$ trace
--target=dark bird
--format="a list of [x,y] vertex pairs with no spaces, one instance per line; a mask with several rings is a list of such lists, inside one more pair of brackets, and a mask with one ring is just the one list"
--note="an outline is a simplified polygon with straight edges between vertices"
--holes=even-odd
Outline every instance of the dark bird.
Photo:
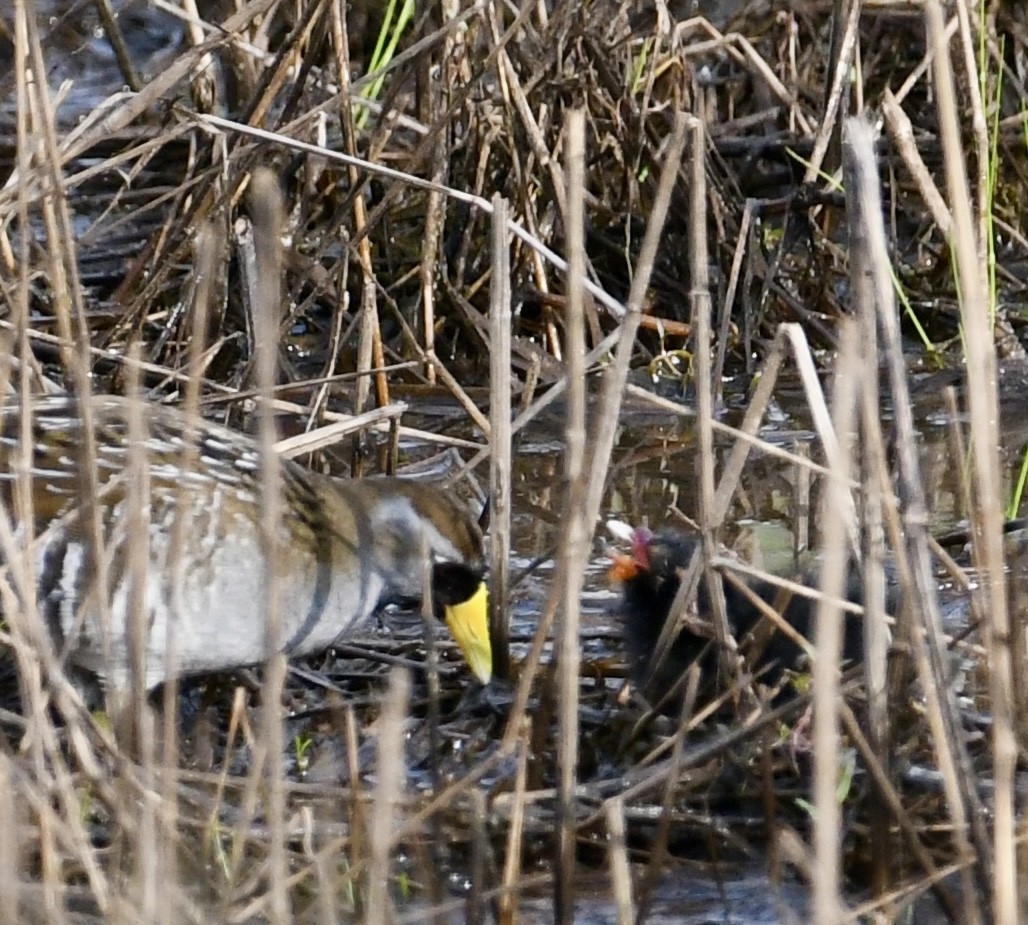
[[[0,437],[0,493],[7,516],[13,520],[15,493],[22,471],[22,425],[27,425],[34,530],[17,529],[14,543],[32,542],[38,610],[58,650],[72,666],[103,679],[109,689],[128,691],[136,600],[142,601],[144,687],[148,691],[172,677],[218,673],[261,662],[268,657],[263,602],[265,568],[260,527],[262,489],[258,444],[244,435],[165,406],[142,404],[144,466],[132,463],[131,402],[103,395],[88,400],[96,453],[96,498],[109,586],[101,608],[79,464],[85,433],[77,402],[64,396],[36,399],[29,410],[4,409]],[[276,570],[281,617],[278,650],[293,658],[324,651],[388,605],[420,602],[427,567],[436,613],[446,622],[477,679],[489,682],[492,665],[483,572],[483,540],[478,526],[459,502],[439,487],[392,478],[339,480],[310,471],[282,458]],[[133,579],[132,551],[145,557],[146,576],[141,590]],[[138,528],[140,500],[144,529]]]
[[[704,676],[716,670],[716,654],[709,593],[702,579],[698,588],[696,609],[699,619],[680,627],[660,665],[653,665],[658,643],[681,584],[682,572],[688,567],[698,543],[678,532],[653,533],[645,527],[633,532],[631,554],[614,554],[611,575],[622,587],[620,610],[624,637],[633,680],[654,696],[666,694],[697,659]],[[804,651],[798,642],[777,627],[744,591],[726,579],[723,583],[729,625],[750,666],[766,684],[778,681],[785,669],[795,668]],[[808,641],[812,641],[815,613],[815,601],[765,581],[747,580],[747,588],[784,618],[790,628]],[[861,620],[848,614],[844,631],[843,658],[851,662],[862,659],[863,637]],[[701,624],[710,625],[709,632]]]

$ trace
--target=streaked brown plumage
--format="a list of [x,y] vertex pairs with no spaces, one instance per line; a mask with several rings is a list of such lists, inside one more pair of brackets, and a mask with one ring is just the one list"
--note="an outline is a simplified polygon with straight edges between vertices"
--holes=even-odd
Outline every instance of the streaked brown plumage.
[[[280,461],[282,511],[276,568],[282,618],[280,650],[293,657],[319,652],[388,604],[420,601],[428,552],[431,559],[431,583],[437,612],[447,620],[474,673],[485,683],[490,678],[491,658],[482,589],[482,534],[460,504],[436,486],[396,479],[340,480],[314,473],[289,460]],[[145,404],[147,552],[145,689],[151,689],[172,676],[220,672],[267,658],[263,615],[264,561],[260,539],[259,447],[250,438],[206,421],[192,429],[184,414],[171,407]],[[89,589],[94,585],[78,475],[79,444],[85,438],[74,401],[65,397],[37,399],[32,406],[32,496],[37,542],[33,557],[40,610],[51,633],[73,665],[106,678],[108,684],[123,688],[129,681],[130,548],[141,540],[131,534],[129,521],[132,480],[140,469],[129,466],[130,403],[121,397],[97,396],[90,401],[97,450],[96,478],[110,592],[110,657],[105,656],[99,608]],[[10,514],[21,418],[17,409],[5,411],[0,446],[0,477],[6,509]],[[177,558],[172,538],[178,528],[184,540]],[[194,467],[187,464],[191,454],[199,455]]]

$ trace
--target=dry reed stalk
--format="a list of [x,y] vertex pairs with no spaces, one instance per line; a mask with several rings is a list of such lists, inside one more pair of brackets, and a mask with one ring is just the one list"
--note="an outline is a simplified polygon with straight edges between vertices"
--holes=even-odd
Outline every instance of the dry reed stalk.
[[[932,43],[928,41],[924,56],[917,66],[912,69],[894,95],[896,103],[901,105],[918,85],[922,82],[932,65],[932,61],[937,49]],[[944,36],[945,44],[949,44],[959,26],[958,17],[952,16],[946,24]]]
[[719,405],[723,399],[723,378],[729,341],[732,312],[732,307],[735,303],[747,243],[750,239],[750,230],[753,222],[754,204],[753,199],[747,199],[744,207],[730,269],[724,300],[720,307],[716,347],[716,357],[713,365],[712,378],[715,403]]
[[[244,120],[253,124],[262,124],[272,109],[281,102],[285,86],[295,78],[298,71],[302,76],[310,67],[304,56],[304,46],[313,46],[314,51],[319,50],[325,33],[321,23],[330,0],[311,0],[298,8],[295,23],[289,35],[281,41],[275,52],[274,61],[263,70],[258,88],[259,95],[252,97],[244,114]],[[287,117],[295,109],[297,98],[295,93],[288,94],[284,115]],[[296,82],[298,86],[302,84],[301,80]]]
[[500,32],[498,20],[499,8],[493,8],[490,23],[493,33],[493,41],[497,48],[497,73],[501,90],[506,101],[508,110],[516,115],[525,132],[532,152],[538,163],[539,168],[547,172],[558,210],[566,221],[567,213],[565,179],[560,170],[559,159],[552,157],[548,149],[546,139],[530,106],[519,76],[504,45],[500,45]]
[[335,445],[345,436],[384,422],[393,422],[402,416],[410,406],[404,402],[395,402],[388,405],[357,415],[287,438],[276,441],[273,448],[278,458],[291,459]]
[[910,120],[891,91],[886,90],[881,105],[885,125],[888,130],[890,139],[911,175],[942,237],[949,238],[952,227],[952,216],[938,187],[916,145],[913,128]]
[[[217,82],[214,57],[208,53],[198,64],[192,75],[192,88],[194,100],[201,100],[207,104],[204,108],[213,108]],[[182,0],[182,11],[185,22],[185,30],[191,44],[197,46],[203,43],[205,34],[195,0]]]
[[[834,428],[817,372],[816,366],[803,328],[799,324],[790,323],[782,326],[785,335],[789,341],[811,415],[826,457],[829,474],[836,470],[840,454],[839,440]],[[850,545],[853,550],[859,550],[859,540],[856,529],[856,520],[852,495],[848,494],[839,500],[848,508],[840,513],[850,528]]]
[[[423,73],[419,76],[420,108],[429,124],[438,121],[440,109],[447,111],[452,89],[467,84],[469,76],[461,65],[466,60],[467,52],[465,34],[458,30],[447,30],[443,36],[438,63],[444,78],[440,81],[433,81],[427,72],[433,66],[428,54],[424,56]],[[435,281],[441,254],[439,246],[445,222],[445,200],[439,191],[431,190],[428,195],[425,207],[425,233],[419,270],[424,348],[431,355],[435,350]],[[431,153],[431,176],[433,183],[442,186],[449,178],[451,147],[450,140],[446,133],[439,132],[435,140],[434,149]],[[456,19],[459,13],[459,4],[452,1],[441,3],[440,17],[445,24]],[[435,365],[426,363],[425,373],[430,385],[435,383]]]
[[[484,450],[481,444],[460,438],[433,433],[422,429],[402,426],[398,428],[398,435],[414,440],[462,449],[477,450]],[[376,411],[366,412],[366,416],[357,416],[326,410],[322,417],[327,421],[354,426],[358,417],[371,422],[363,426],[380,433],[389,433],[392,428],[388,421],[376,421],[376,415],[384,413],[397,405],[388,405]],[[275,411],[300,415],[305,414],[305,408],[295,403],[273,398],[270,404]],[[291,447],[302,446],[306,452],[310,450],[302,439],[294,443],[284,440],[275,444],[284,446],[288,451]]]
[[[364,787],[361,777],[361,766],[359,754],[359,736],[356,716],[351,704],[343,704],[343,738],[345,746],[350,795],[347,817],[349,825],[349,836],[346,848],[349,852],[349,859],[366,858],[370,855],[368,832],[371,826],[364,809],[365,805]],[[334,846],[328,845],[329,851]]]
[[[46,793],[36,800],[32,782],[24,792],[33,806],[40,834],[39,855],[46,906],[58,915],[63,906],[63,857],[73,858],[86,877],[87,886],[100,911],[111,911],[111,889],[95,856],[80,813],[80,797],[66,757],[75,760],[106,799],[111,793],[93,750],[97,730],[87,721],[80,698],[63,675],[35,604],[35,577],[30,555],[22,554],[5,514],[3,536],[7,563],[15,569],[15,580],[27,594],[6,597],[4,613],[15,634],[20,679],[29,719],[28,743],[36,782],[49,781]],[[64,353],[68,374],[82,396],[88,395],[89,375],[83,336],[73,347],[70,336],[73,327],[84,332],[84,310],[77,275],[71,223],[57,153],[53,109],[45,84],[28,76],[46,74],[35,22],[21,3],[15,9],[15,50],[19,107],[18,134],[18,162],[21,170],[14,185],[25,230],[28,226],[28,187],[33,171],[30,152],[35,151],[47,191],[39,206],[47,232],[47,256],[56,314],[67,346]],[[88,461],[95,458],[95,446],[89,424],[88,402],[82,403],[86,427],[81,459],[87,476],[81,481],[85,502],[83,523],[97,577],[92,591],[102,615],[107,613],[107,575],[96,505],[97,491],[95,471]],[[48,710],[51,696],[65,718],[64,740],[71,748],[65,751]],[[32,364],[22,363],[23,427],[30,424],[27,372]],[[19,508],[26,513],[25,501],[31,494],[30,469],[23,464]],[[99,737],[106,748],[117,753],[109,737]],[[33,265],[27,252],[22,264],[26,271]],[[21,330],[25,332],[27,315],[22,315]]]
[[[385,365],[377,304],[377,284],[370,249],[370,242],[367,235],[362,233],[366,226],[367,220],[363,197],[357,196],[354,201],[355,224],[358,236],[357,246],[362,277],[357,372],[367,374],[373,367],[380,369]],[[371,378],[365,375],[358,379],[353,408],[359,413],[363,411],[368,399]],[[380,373],[375,379],[377,403],[381,406],[389,404],[388,386]],[[360,475],[362,465],[355,454],[356,467],[353,474]]]
[[532,724],[523,711],[519,723],[516,741],[516,767],[512,800],[512,808],[505,847],[502,877],[502,892],[496,912],[498,925],[515,925],[518,921],[520,898],[520,883],[522,875],[522,852],[525,830],[525,809],[529,739]]
[[[22,843],[14,833],[28,821],[18,793],[20,789],[14,778],[16,769],[6,754],[0,757],[0,915],[6,921],[18,921],[21,897]],[[12,558],[14,544],[7,510],[0,506],[0,545],[11,574],[0,577],[0,600],[3,614],[9,614],[20,606],[30,613],[37,613],[37,597],[31,556],[16,553]],[[12,492],[13,512],[16,522],[30,522],[23,519],[32,515],[30,467],[28,447],[22,440],[22,451],[14,456],[13,468],[16,478]],[[24,224],[19,242],[20,269],[17,300],[13,307],[19,328],[24,336],[29,316],[28,299],[28,241]],[[0,396],[5,402],[9,393],[13,359],[9,346],[15,338],[5,336],[0,347]],[[19,630],[20,617],[6,620],[3,629],[4,643],[18,662],[22,661],[19,650],[23,648]],[[24,361],[28,340],[23,336],[19,338],[18,393],[23,404],[28,402],[28,366]],[[33,677],[20,679],[23,710],[41,696],[37,673],[33,672]],[[40,838],[39,851],[44,857],[53,852],[52,842]],[[23,586],[27,593],[16,598],[15,590]],[[24,205],[26,196],[21,195],[18,203]]]
[[[991,855],[974,819],[970,819],[983,881],[992,887],[992,919],[1000,925],[1012,925],[1020,919],[1014,835],[1015,831],[1014,777],[1018,751],[1013,729],[1012,660],[1002,541],[1001,469],[998,455],[996,361],[991,332],[990,303],[983,275],[987,197],[987,178],[981,188],[977,232],[968,188],[948,46],[943,43],[943,16],[936,0],[926,4],[927,35],[935,50],[933,71],[950,201],[954,219],[954,248],[959,277],[961,316],[965,333],[974,493],[975,557],[987,579],[976,589],[987,617],[984,626],[990,673],[990,695],[993,718],[992,740],[995,793]],[[980,100],[975,98],[975,126],[985,128]],[[980,170],[987,170],[987,141],[978,151]],[[969,77],[974,82],[973,57]]]
[[6,754],[0,757],[0,899],[0,918],[8,922],[20,921],[19,909],[22,891],[21,886],[23,860],[21,840],[14,834],[26,823],[25,806],[18,806],[18,792],[21,788],[14,780],[12,762]]
[[559,871],[554,898],[556,922],[570,925],[574,920],[577,831],[576,790],[578,775],[580,640],[580,601],[593,524],[584,518],[586,435],[586,384],[583,280],[586,272],[584,210],[585,184],[585,116],[583,110],[569,110],[565,122],[565,219],[569,272],[567,284],[564,354],[568,385],[564,454],[565,514],[558,556],[565,557],[556,661],[559,703],[558,728],[559,799],[558,804]]
[[[11,337],[5,331],[4,346],[16,339],[19,359],[16,392],[19,407],[24,411],[31,406],[31,385],[29,378],[31,349],[29,338],[31,314],[29,288],[29,276],[32,263],[28,184],[32,166],[29,88],[26,79],[28,64],[27,34],[21,20],[25,10],[17,18],[14,50],[17,97],[16,129],[17,133],[17,170],[21,180],[16,185],[19,233],[17,262],[18,274],[17,300],[12,306],[14,321]],[[15,484],[12,496],[14,517],[19,524],[32,523],[34,518],[31,471],[31,422],[23,413],[19,438],[20,451],[14,457]],[[33,557],[15,552],[13,537],[4,544],[4,560],[12,567],[14,586],[26,612],[38,615],[37,590]],[[3,379],[0,400],[7,401],[12,370],[9,350],[1,351],[0,375]],[[6,533],[13,534],[13,526],[8,523],[6,511],[0,508]]]
[[[517,190],[512,198],[528,231],[535,237],[549,224],[549,198],[542,200],[535,192],[529,179],[538,171],[545,171],[559,214],[564,215],[565,195],[557,161],[551,154],[506,49],[502,28],[502,10],[492,5],[483,14],[495,52],[496,79],[507,124],[513,126],[520,123],[529,139],[528,150],[524,153],[515,146],[509,154]],[[559,336],[551,314],[546,311],[541,320],[547,352],[559,361],[563,358]],[[548,293],[551,287],[539,252],[533,251],[527,255],[535,287],[542,293]]]
[[338,900],[339,885],[336,880],[333,860],[313,851],[315,837],[319,828],[311,807],[305,805],[302,809],[306,832],[303,841],[306,859],[314,871],[313,883],[316,918],[311,920],[323,925],[339,925]]
[[[30,123],[29,87],[26,80],[28,50],[20,16],[16,23],[17,32],[14,48],[17,102],[16,119],[16,173],[22,180],[14,184],[19,231],[17,262],[12,252],[9,259],[11,273],[17,272],[17,297],[11,305],[19,364],[17,394],[23,407],[27,403],[30,389],[29,372],[37,367],[31,350],[29,338],[31,325],[29,275],[32,264],[31,253],[32,235],[29,215],[30,199],[28,184],[32,166],[30,141],[34,136]],[[0,399],[6,401],[9,391],[10,366],[5,363],[2,370],[4,381]],[[23,497],[18,505],[21,516],[31,516],[31,506]],[[24,444],[20,461],[24,471],[28,458]],[[35,592],[34,587],[28,599],[31,610],[35,607]],[[6,228],[3,233],[3,241],[7,243]],[[16,489],[23,484],[19,478]],[[9,356],[9,351],[4,350],[3,356]]]
[[897,318],[879,308],[879,322],[894,411],[899,504],[887,503],[885,507],[887,533],[895,553],[903,596],[911,602],[900,611],[904,621],[903,635],[911,645],[912,659],[926,699],[925,717],[931,734],[953,832],[954,846],[960,868],[963,921],[979,921],[980,903],[976,903],[976,886],[982,888],[973,871],[975,853],[970,844],[983,844],[983,810],[976,786],[976,780],[960,727],[959,713],[952,695],[938,600],[928,558],[927,519],[917,462],[915,436],[910,408]]
[[[860,14],[863,4],[855,0],[850,0],[843,4],[836,4],[835,27],[841,30],[841,35],[832,36],[837,43],[833,48],[835,68],[831,71],[831,83],[826,98],[824,111],[814,138],[814,147],[809,159],[803,179],[803,184],[812,184],[817,179],[833,138],[838,136],[836,129],[840,113],[844,114],[843,96],[848,92],[857,43]],[[843,5],[846,9],[845,21],[841,19]]]
[[[131,675],[129,702],[119,705],[126,715],[112,717],[116,722],[124,720],[125,745],[140,763],[144,778],[150,782],[155,758],[152,719],[147,706],[146,677],[146,651],[149,644],[149,616],[146,598],[150,553],[149,497],[151,492],[147,454],[147,428],[138,379],[130,374],[126,383],[129,402],[127,421],[128,451],[126,461],[126,534],[129,539],[126,550],[126,578],[129,584],[127,605],[129,662]],[[129,346],[129,355],[138,358],[139,342],[134,340]]]
[[[224,762],[216,777],[210,803],[210,811],[205,820],[202,835],[206,844],[218,845],[222,836],[220,813],[223,807],[225,795],[230,787],[230,762]],[[246,693],[243,687],[235,687],[225,735],[225,751],[230,754],[240,740],[250,744],[253,740],[247,716]],[[232,833],[232,841],[228,859],[222,863],[228,868],[231,877],[235,877],[239,870],[245,849],[243,825],[239,825]],[[244,801],[240,816],[242,820],[253,817],[253,809]],[[248,798],[254,788],[248,786],[243,792]]]
[[[440,770],[440,756],[443,750],[443,742],[440,730],[442,715],[440,700],[440,688],[437,634],[437,620],[433,611],[432,578],[432,556],[427,538],[422,537],[422,580],[421,623],[424,633],[426,656],[424,665],[428,704],[425,718],[428,728],[428,768],[432,791],[437,794],[443,785],[443,777]],[[435,922],[440,923],[438,908],[445,890],[444,872],[437,865],[425,860],[422,875]],[[428,840],[433,845],[440,845],[444,843],[441,817],[434,813],[428,820]],[[420,849],[424,859],[424,845],[415,845],[416,850]]]
[[250,201],[259,283],[254,324],[256,339],[256,379],[260,395],[258,406],[258,438],[261,487],[260,510],[260,545],[265,564],[265,576],[262,594],[268,663],[262,693],[262,732],[255,755],[254,780],[264,774],[266,791],[264,808],[269,830],[269,916],[274,925],[287,925],[292,919],[286,882],[288,875],[285,820],[286,809],[283,756],[285,746],[281,710],[287,665],[281,640],[282,606],[279,583],[282,506],[280,466],[274,447],[277,438],[274,411],[269,402],[275,382],[279,354],[278,333],[281,310],[282,251],[280,237],[284,224],[284,203],[278,177],[268,169],[256,170],[251,181]]
[[369,860],[365,922],[369,925],[387,925],[392,919],[389,891],[390,873],[390,855],[393,845],[394,816],[404,790],[406,762],[404,751],[404,739],[410,692],[410,677],[404,669],[394,669],[390,671],[389,686],[382,705],[382,713],[378,721],[377,778],[369,836]]
[[121,72],[127,86],[134,92],[139,92],[142,87],[142,83],[136,71],[123,33],[111,7],[109,0],[94,0],[94,5],[97,10],[105,33],[114,51]]
[[[706,566],[703,576],[711,604],[711,614],[717,646],[718,672],[724,677],[734,676],[737,648],[729,623],[723,588],[719,575],[708,566],[716,551],[715,532],[721,527],[721,521],[713,516],[716,499],[713,430],[714,407],[711,374],[711,302],[708,260],[705,163],[706,154],[703,122],[693,119],[691,125],[690,227],[694,230],[690,262],[692,289],[690,293],[690,311],[695,340],[694,352],[696,373],[697,439],[698,515],[703,562]],[[671,618],[682,612],[672,607]],[[666,625],[664,633],[670,637],[670,626]]]
[[646,294],[654,268],[659,243],[672,198],[672,191],[678,179],[679,169],[686,139],[688,118],[681,112],[675,114],[674,127],[666,148],[666,159],[661,172],[638,258],[626,307],[626,313],[618,333],[619,340],[613,363],[605,373],[599,405],[595,414],[594,449],[585,504],[585,523],[591,526],[596,523],[601,506],[611,454],[620,417],[620,409]]
[[[168,880],[159,865],[160,855],[157,797],[160,791],[157,779],[153,714],[147,702],[146,679],[146,653],[150,642],[147,585],[151,578],[149,574],[151,527],[149,516],[151,490],[147,449],[148,435],[143,402],[137,381],[131,378],[126,384],[129,401],[127,416],[128,453],[124,472],[127,481],[125,526],[127,539],[125,580],[128,580],[127,621],[130,674],[130,702],[119,706],[124,715],[112,717],[126,734],[123,745],[138,763],[138,779],[148,797],[136,802],[131,799],[129,781],[122,779],[116,783],[127,792],[122,812],[134,830],[131,840],[131,855],[133,896],[123,899],[132,905],[134,914],[144,921],[156,921],[159,905],[169,906],[178,885]],[[130,355],[139,356],[139,342],[134,340],[129,346]]]
[[[15,33],[19,106],[30,112],[34,133],[18,136],[18,149],[36,150],[39,170],[47,190],[40,205],[47,236],[48,267],[54,310],[61,339],[66,346],[62,351],[62,359],[75,393],[80,398],[78,410],[83,422],[79,464],[86,477],[79,482],[87,551],[93,575],[93,593],[103,634],[106,660],[110,662],[109,576],[97,501],[96,450],[89,397],[91,382],[86,346],[90,341],[74,249],[74,236],[68,202],[64,190],[57,139],[55,115],[47,85],[40,78],[47,72],[34,16],[20,3],[16,6]],[[26,74],[40,75],[29,86]],[[19,122],[19,128],[27,131],[28,125]]]
[[[877,332],[877,306],[884,302],[887,311],[895,311],[890,263],[881,211],[882,200],[870,127],[860,119],[848,119],[843,128],[843,162],[849,227],[851,283],[861,328],[865,374],[861,381],[861,423],[862,513],[861,522],[863,563],[864,643],[864,662],[868,696],[868,725],[878,762],[887,770],[890,766],[886,661],[890,635],[885,622],[884,528],[883,495],[892,492],[880,422]],[[893,876],[889,838],[889,820],[882,801],[876,793],[871,810],[872,840],[880,849],[874,854],[876,892],[884,893]]]
[[[314,427],[314,422],[321,420],[329,399],[329,388],[331,383],[360,377],[359,373],[346,373],[340,374],[335,371],[341,363],[341,353],[343,341],[343,321],[350,308],[349,292],[344,292],[341,300],[334,313],[332,328],[327,350],[328,363],[324,371],[324,375],[306,380],[306,386],[317,386],[317,390],[309,404],[310,408],[307,424],[308,431]],[[343,286],[348,274],[349,264],[347,258]],[[399,403],[392,403],[385,408],[394,409]],[[381,372],[386,375],[391,370],[387,368]],[[389,422],[391,427],[397,422],[393,420]],[[411,362],[407,367],[414,367]],[[392,364],[394,370],[397,364]],[[390,469],[390,474],[396,470]]]
[[494,670],[498,678],[510,679],[508,590],[509,586],[509,563],[511,548],[512,474],[511,392],[511,333],[512,319],[509,238],[507,229],[508,204],[497,194],[493,201],[492,248],[489,345],[490,373],[489,443],[490,449],[490,637],[492,641]]
[[608,852],[612,890],[614,895],[618,925],[629,925],[636,921],[634,904],[632,898],[632,881],[626,846],[624,804],[620,798],[616,797],[606,803],[606,813],[607,829],[610,841]]
[[[980,801],[974,787],[972,766],[963,741],[957,709],[949,685],[943,650],[941,619],[928,555],[926,507],[919,466],[897,316],[888,306],[888,298],[877,293],[881,344],[887,367],[895,421],[895,439],[901,516],[887,503],[885,507],[886,525],[897,555],[905,598],[910,602],[903,614],[921,614],[920,625],[907,630],[927,704],[926,714],[942,779],[958,858],[966,865],[988,848]],[[965,917],[968,922],[978,921],[980,906],[975,900],[975,881],[967,865],[962,871]]]
[[[974,141],[975,201],[973,239],[977,245],[977,258],[979,266],[984,269],[987,265],[989,254],[988,242],[991,193],[990,166],[992,159],[988,124],[983,100],[981,95],[982,85],[977,63],[980,37],[973,33],[967,0],[956,0],[955,7],[962,56],[957,56],[963,66],[963,88],[969,99],[970,106],[971,136]],[[976,4],[975,19],[977,26],[982,26],[980,10]],[[979,297],[987,297],[987,291],[982,277]],[[962,171],[961,176],[966,184],[967,174]],[[936,44],[936,49],[941,49],[941,45]]]
[[832,601],[845,596],[848,570],[848,540],[856,525],[846,519],[845,515],[855,516],[849,487],[857,400],[861,390],[860,328],[854,320],[843,321],[833,391],[833,405],[835,432],[840,444],[833,468],[837,474],[829,479],[824,496],[823,525],[824,552],[819,587],[825,596],[818,604],[816,614],[816,655],[813,666],[814,756],[813,804],[815,808],[814,853],[813,920],[819,925],[835,925],[841,920],[842,906],[840,895],[841,815],[837,792],[839,775],[838,676],[842,645],[843,612]]
[[[686,118],[680,113],[676,119],[638,261],[629,297],[627,313],[619,329],[603,341],[619,344],[614,362],[606,371],[601,399],[594,418],[595,426],[593,444],[594,450],[588,488],[584,503],[584,523],[590,526],[596,523],[602,502],[611,453],[618,424],[620,407],[646,291],[652,274],[659,240],[670,203],[685,140]],[[528,697],[557,608],[557,590],[563,587],[562,563],[559,558],[552,589],[542,614],[529,652],[522,666],[509,721],[503,737],[504,748],[510,749],[516,740],[518,725],[527,708]],[[558,391],[555,385],[546,398]],[[590,354],[585,363],[593,362]]]
[[489,859],[490,851],[487,828],[488,815],[485,795],[479,790],[474,790],[469,793],[472,818],[472,855],[469,876],[470,884],[465,911],[466,925],[485,925],[487,910],[485,899],[487,860]]
[[[184,419],[183,444],[180,464],[185,475],[199,471],[200,453],[197,439],[200,423],[201,384],[204,366],[205,342],[217,276],[221,262],[224,243],[215,220],[201,227],[195,242],[196,278],[186,369],[187,376],[182,405]],[[163,717],[161,802],[159,820],[162,877],[170,884],[178,884],[179,821],[177,775],[179,760],[178,721],[177,643],[173,619],[168,621],[166,637],[161,644],[169,663],[168,679],[162,690]],[[178,513],[170,527],[167,575],[162,578],[169,597],[169,608],[172,613],[183,611],[181,595],[188,566],[187,533],[189,526],[185,512],[192,509],[190,479],[186,476],[180,480],[176,493],[175,509]],[[175,925],[176,905],[167,901],[159,906],[159,918],[166,925]]]

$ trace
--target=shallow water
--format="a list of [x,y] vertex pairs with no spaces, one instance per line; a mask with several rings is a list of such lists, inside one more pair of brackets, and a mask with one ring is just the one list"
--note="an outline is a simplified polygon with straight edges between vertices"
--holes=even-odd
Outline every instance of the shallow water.
[[[680,865],[668,870],[660,880],[653,893],[647,922],[657,925],[787,925],[807,921],[808,909],[807,890],[790,879],[774,885],[756,865],[727,864],[719,877],[715,870],[698,866],[691,869]],[[587,876],[576,893],[575,920],[580,925],[614,925],[618,922],[616,902],[607,885],[595,876]],[[525,921],[532,923],[552,922],[552,903],[529,898],[521,902],[520,911]]]

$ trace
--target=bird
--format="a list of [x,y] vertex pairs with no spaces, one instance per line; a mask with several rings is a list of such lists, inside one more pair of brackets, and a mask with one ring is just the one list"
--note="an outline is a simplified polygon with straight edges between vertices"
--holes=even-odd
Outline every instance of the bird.
[[[106,394],[86,398],[95,444],[96,501],[110,591],[104,618],[95,588],[90,519],[84,509],[79,448],[86,436],[79,401],[66,395],[33,399],[28,408],[4,407],[0,429],[0,502],[13,521],[23,425],[30,427],[33,525],[14,525],[16,542],[32,543],[37,607],[58,653],[74,668],[111,689],[130,691],[140,598],[146,627],[141,676],[147,694],[171,679],[229,672],[268,659],[263,600],[266,573],[261,541],[262,483],[259,445],[250,437],[169,406]],[[390,605],[414,605],[422,599],[427,568],[435,612],[448,626],[473,674],[485,685],[492,675],[487,596],[483,578],[483,537],[478,525],[458,499],[437,485],[389,477],[345,480],[312,471],[289,459],[279,459],[280,506],[275,565],[281,621],[278,650],[291,659],[323,652]],[[145,547],[145,595],[135,590],[132,551]],[[133,529],[134,495],[143,499],[145,535]],[[131,453],[136,435],[142,436],[142,454]]]
[[[697,547],[697,540],[672,529],[655,533],[643,526],[631,533],[631,554],[613,553],[610,575],[622,588],[618,607],[631,676],[639,688],[656,693],[668,692],[696,660],[705,678],[716,672],[716,651],[711,644],[715,634],[698,632],[695,622],[680,627],[661,663],[653,665],[656,649],[681,583],[681,573],[687,568]],[[795,667],[805,650],[794,640],[776,628],[766,639],[764,631],[756,632],[762,621],[770,632],[772,627],[759,606],[740,588],[726,580],[724,590],[727,617],[734,637],[742,645],[748,634],[754,637],[748,663],[764,682],[773,683],[781,679],[784,671]],[[749,590],[781,614],[785,622],[807,641],[812,639],[816,604],[810,598],[789,592],[770,582],[748,579]],[[863,659],[863,629],[860,619],[854,615],[845,615],[843,659],[852,663]],[[705,583],[701,581],[697,594],[697,610],[701,618],[710,616],[711,602]],[[858,588],[851,588],[851,598],[859,597]]]

